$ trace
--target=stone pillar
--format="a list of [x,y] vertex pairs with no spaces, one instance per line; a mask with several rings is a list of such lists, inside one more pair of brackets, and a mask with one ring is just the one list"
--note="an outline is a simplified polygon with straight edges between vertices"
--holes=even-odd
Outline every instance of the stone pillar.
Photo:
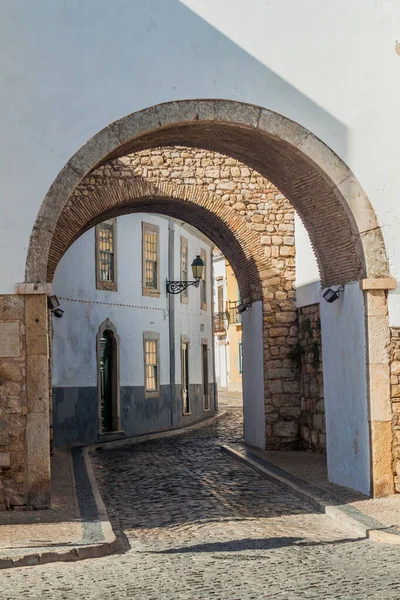
[[24,296],[8,295],[1,295],[0,300],[0,464],[0,509],[9,508],[25,504],[25,465],[26,447],[25,438],[27,407],[26,372],[25,300]]
[[265,399],[267,450],[293,450],[298,448],[299,434],[300,400],[300,371],[295,365],[291,356],[292,349],[298,342],[297,313],[295,307],[294,293],[291,283],[280,278],[279,284],[266,290],[264,294],[263,311],[264,341],[264,349]]
[[387,304],[387,289],[393,288],[393,280],[383,279],[368,279],[360,282],[361,289],[363,289],[366,311],[367,349],[369,404],[370,410],[369,419],[370,423],[372,491],[374,497],[388,496],[394,492],[394,484],[392,466],[392,428],[389,360],[390,356],[390,334]]
[[17,286],[18,294],[0,296],[0,393],[1,397],[0,410],[0,508],[11,508],[15,506],[28,505],[38,508],[50,506],[49,405],[48,328],[47,294],[50,286],[44,285],[22,284]]
[[26,295],[25,303],[26,307],[27,377],[28,407],[26,430],[26,466],[25,491],[27,504],[37,507],[48,507],[50,503],[50,434],[49,411],[49,382],[48,378],[49,370],[47,295],[43,294]]

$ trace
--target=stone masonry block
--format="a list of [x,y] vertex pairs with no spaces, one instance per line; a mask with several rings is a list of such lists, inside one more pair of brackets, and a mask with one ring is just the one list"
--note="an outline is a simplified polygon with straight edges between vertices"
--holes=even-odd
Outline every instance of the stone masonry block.
[[0,336],[1,340],[0,347],[0,357],[8,357],[6,358],[19,357],[21,354],[21,347],[20,324],[19,322],[0,322]]
[[27,355],[41,355],[48,356],[47,316],[47,296],[43,295],[32,295],[26,297],[26,325],[27,347]]

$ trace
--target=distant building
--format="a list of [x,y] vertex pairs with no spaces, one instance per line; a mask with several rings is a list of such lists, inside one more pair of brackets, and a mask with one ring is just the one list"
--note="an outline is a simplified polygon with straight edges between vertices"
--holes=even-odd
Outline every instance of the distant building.
[[213,253],[214,304],[214,331],[215,353],[215,364],[216,378],[219,390],[238,393],[242,394],[242,330],[241,315],[238,310],[241,300],[238,285],[233,269],[219,250],[215,249]]
[[[217,410],[213,372],[211,242],[193,228],[172,219],[148,214],[132,214],[104,222],[82,235],[65,253],[56,271],[53,288],[64,311],[62,319],[53,318],[53,435],[55,445],[69,444],[76,441],[94,441],[105,436],[141,434],[178,427],[203,419]],[[200,254],[206,266],[199,288],[190,286],[181,294],[173,295],[166,292],[166,280],[192,280],[191,261]]]

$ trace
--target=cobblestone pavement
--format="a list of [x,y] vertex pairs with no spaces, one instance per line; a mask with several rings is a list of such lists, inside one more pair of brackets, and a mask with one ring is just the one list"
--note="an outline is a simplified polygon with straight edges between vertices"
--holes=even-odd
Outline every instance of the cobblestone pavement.
[[240,445],[241,418],[239,409],[231,408],[228,415],[216,423],[181,437],[96,453],[93,460],[102,495],[114,525],[119,532],[121,552],[112,556],[75,563],[59,563],[0,572],[0,599],[54,599],[58,600],[95,599],[175,600],[216,599],[225,600],[280,599],[400,599],[400,548],[356,539],[326,515],[316,513],[311,506],[219,452],[218,443]]

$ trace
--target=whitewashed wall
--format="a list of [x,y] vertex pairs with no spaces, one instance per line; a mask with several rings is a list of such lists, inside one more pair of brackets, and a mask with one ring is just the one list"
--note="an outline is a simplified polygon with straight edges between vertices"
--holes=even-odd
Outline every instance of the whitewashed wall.
[[321,288],[318,267],[315,255],[306,229],[297,213],[295,213],[295,237],[296,259],[296,277],[295,281],[296,293],[296,306],[299,307],[315,304],[320,302],[320,292]]
[[243,356],[243,403],[244,425],[244,438],[246,443],[265,450],[266,438],[265,421],[264,386],[264,367],[262,302],[258,301],[253,303],[250,309],[242,314],[242,324],[243,330],[242,334]]
[[[96,289],[95,265],[95,230],[91,229],[78,239],[69,249],[60,261],[55,274],[53,291],[60,298],[68,298],[75,301],[59,300],[65,312],[61,319],[53,319],[54,330],[53,345],[53,386],[97,386],[96,336],[100,325],[107,317],[113,322],[121,339],[120,348],[120,374],[122,386],[143,386],[144,380],[143,347],[143,331],[155,331],[160,333],[160,355],[164,358],[161,362],[160,385],[169,383],[169,353],[167,299],[163,286],[159,299],[142,295],[142,251],[141,246],[142,232],[141,221],[160,226],[160,248],[168,245],[168,220],[151,215],[132,214],[117,219],[118,267],[118,293]],[[168,267],[168,252],[161,251],[160,256],[160,271],[165,281]]]
[[370,464],[367,392],[365,321],[363,294],[357,282],[347,286],[339,299],[330,304],[323,300],[320,305],[325,406],[328,474],[330,481],[369,494],[370,490]]
[[201,342],[204,338],[208,343],[208,359],[209,381],[212,382],[213,364],[213,342],[212,319],[212,274],[211,253],[212,245],[205,237],[200,234],[195,235],[190,228],[183,229],[175,224],[174,237],[174,278],[180,280],[180,236],[184,236],[188,241],[188,279],[193,280],[191,265],[194,258],[201,254],[201,250],[206,251],[206,285],[207,299],[206,310],[201,309],[201,289],[193,286],[188,287],[188,304],[182,303],[178,294],[174,299],[174,309],[176,314],[175,327],[176,367],[175,374],[175,383],[181,384],[181,336],[187,336],[189,340],[189,351],[190,367],[189,378],[191,384],[202,384]]
[[[101,323],[108,317],[113,323],[120,337],[120,368],[121,386],[144,386],[143,331],[154,331],[160,333],[160,384],[164,385],[170,382],[169,310],[168,297],[165,292],[168,275],[168,219],[141,213],[117,218],[118,270],[118,293],[96,289],[95,268],[95,230],[91,229],[78,239],[68,250],[57,267],[53,288],[65,312],[61,319],[53,319],[53,386],[97,386],[96,336]],[[181,333],[187,335],[191,341],[191,383],[201,383],[200,347],[202,338],[207,338],[212,348],[211,297],[211,277],[209,269],[207,311],[200,310],[200,290],[194,288],[189,290],[189,305],[175,302],[176,340],[180,340]],[[160,229],[160,298],[142,296],[142,221],[158,225]],[[203,237],[198,240],[193,230],[174,223],[175,235],[178,242],[174,252],[174,268],[178,280],[180,269],[180,234],[189,239],[189,263],[202,247],[206,250],[209,264],[211,244]],[[180,382],[180,355],[176,363],[176,383]],[[212,383],[212,357],[210,351],[209,379]]]
[[[50,185],[70,157],[96,133],[111,122],[144,107],[176,99],[217,97],[253,103],[276,111],[306,127],[337,153],[355,173],[370,198],[382,226],[393,276],[400,278],[400,207],[400,171],[398,167],[398,142],[400,135],[398,112],[400,57],[395,44],[400,37],[400,3],[396,0],[333,0],[327,3],[316,0],[243,1],[207,0],[174,0],[144,2],[97,0],[59,2],[52,0],[3,0],[0,7],[1,141],[4,150],[0,164],[0,196],[3,208],[0,230],[0,254],[14,259],[3,262],[0,293],[14,293],[16,283],[24,280],[24,267],[29,236],[40,205]],[[400,293],[389,292],[391,325],[400,325]]]
[[317,264],[307,232],[297,214],[295,221],[296,267],[296,303],[298,308],[316,303],[320,304],[324,391],[328,474],[330,481],[369,494],[370,490],[370,462],[367,387],[365,318],[363,293],[360,291],[358,282],[346,286],[339,299],[330,304],[323,300]]
[[[217,382],[220,388],[226,388],[228,380],[229,360],[229,345],[225,337],[221,340],[216,334],[214,338],[215,356],[215,370]],[[225,306],[227,301],[226,278],[226,258],[222,255],[214,256],[213,263],[213,291],[214,295],[213,299],[214,307],[214,312],[218,313],[218,286],[223,284],[223,306]]]

